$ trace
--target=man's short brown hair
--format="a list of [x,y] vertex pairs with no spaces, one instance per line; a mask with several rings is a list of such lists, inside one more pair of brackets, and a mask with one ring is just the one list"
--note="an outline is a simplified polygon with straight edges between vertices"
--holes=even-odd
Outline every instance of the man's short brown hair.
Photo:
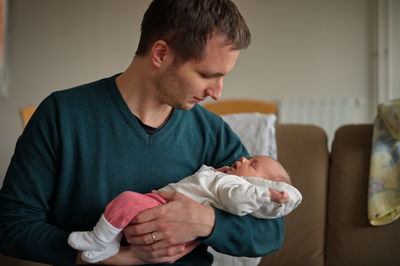
[[223,34],[226,38],[228,44],[233,44],[234,48],[240,50],[248,47],[251,40],[251,35],[244,19],[235,5],[231,0],[153,0],[146,12],[145,12],[141,26],[141,35],[136,55],[141,56],[147,54],[156,40],[162,40],[166,41],[173,51],[177,59],[181,62],[185,62],[189,60],[201,59],[204,54],[205,46],[209,37],[213,34]]

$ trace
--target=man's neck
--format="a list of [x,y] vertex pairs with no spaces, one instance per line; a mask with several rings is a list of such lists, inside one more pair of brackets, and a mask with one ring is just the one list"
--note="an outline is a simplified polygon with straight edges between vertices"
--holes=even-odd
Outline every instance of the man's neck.
[[173,109],[171,106],[159,102],[151,78],[151,73],[150,66],[146,65],[146,61],[141,58],[135,58],[132,63],[124,73],[117,77],[116,82],[118,88],[124,100],[132,113],[146,125],[156,128],[162,126],[169,117]]

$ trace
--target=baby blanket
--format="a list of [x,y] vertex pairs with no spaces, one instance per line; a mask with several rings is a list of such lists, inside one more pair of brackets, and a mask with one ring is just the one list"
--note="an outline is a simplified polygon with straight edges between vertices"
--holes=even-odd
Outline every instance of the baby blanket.
[[378,115],[374,122],[370,167],[369,185],[368,194],[368,218],[371,225],[378,226],[389,224],[400,217],[400,100],[394,100],[378,105]]
[[[222,116],[225,121],[239,137],[247,149],[251,156],[256,155],[267,155],[276,159],[277,157],[275,130],[276,115],[272,114],[248,113],[241,113],[239,114],[234,114]],[[208,251],[214,256],[213,266],[257,266],[262,258],[235,257],[216,252],[215,250],[209,247]]]

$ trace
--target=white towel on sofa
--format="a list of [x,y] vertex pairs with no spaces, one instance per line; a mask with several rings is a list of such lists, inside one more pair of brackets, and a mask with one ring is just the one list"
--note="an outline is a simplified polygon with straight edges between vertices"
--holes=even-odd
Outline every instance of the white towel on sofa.
[[238,135],[242,142],[248,150],[251,156],[256,155],[267,155],[272,157],[276,159],[277,157],[276,139],[275,134],[275,130],[276,114],[245,113],[241,113],[239,114],[234,114],[222,116],[222,117],[230,126],[234,132]]
[[[276,115],[272,114],[248,113],[241,113],[239,114],[235,114],[222,116],[223,119],[229,124],[232,129],[239,137],[247,149],[251,156],[256,155],[267,155],[277,159],[277,152],[275,132]],[[208,251],[214,256],[213,266],[257,266],[262,258],[236,257],[227,255],[220,253],[209,247]]]

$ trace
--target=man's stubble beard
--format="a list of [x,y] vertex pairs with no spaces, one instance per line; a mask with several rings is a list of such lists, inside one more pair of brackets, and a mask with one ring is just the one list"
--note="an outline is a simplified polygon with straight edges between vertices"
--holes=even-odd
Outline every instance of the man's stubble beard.
[[176,73],[178,67],[174,66],[170,66],[170,67],[158,76],[154,78],[154,83],[156,91],[159,101],[170,106],[175,109],[188,110],[192,109],[195,105],[179,101],[179,91],[185,91],[184,89],[180,88],[181,84],[179,84]]

